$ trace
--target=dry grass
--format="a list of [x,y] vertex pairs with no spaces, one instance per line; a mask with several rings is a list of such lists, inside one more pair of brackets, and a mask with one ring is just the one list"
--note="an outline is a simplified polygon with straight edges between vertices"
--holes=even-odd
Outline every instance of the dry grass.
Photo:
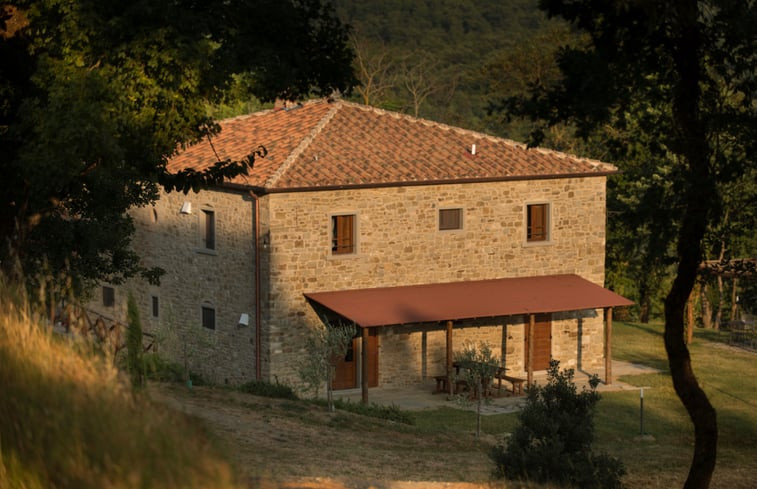
[[87,344],[77,344],[53,335],[21,300],[17,300],[5,287],[0,293],[0,453],[0,488],[60,487],[65,488],[236,487],[230,467],[213,450],[207,436],[195,427],[189,418],[152,405],[142,395],[133,393],[109,360],[89,350]]
[[[487,454],[488,447],[502,439],[502,433],[511,430],[517,422],[513,414],[485,416],[483,441],[477,442],[472,438],[473,413],[450,408],[415,413],[416,426],[407,426],[345,413],[329,414],[322,408],[300,401],[287,401],[263,398],[217,388],[201,388],[190,391],[177,385],[151,385],[153,395],[174,407],[203,418],[211,429],[227,442],[236,464],[250,479],[299,480],[303,477],[359,481],[392,488],[395,481],[436,481],[477,483],[487,488],[493,465]],[[668,488],[681,486],[688,470],[693,444],[692,427],[672,389],[669,376],[664,373],[627,377],[624,381],[651,388],[645,392],[646,432],[654,436],[650,439],[639,439],[639,391],[609,392],[602,395],[597,416],[597,440],[594,448],[608,451],[624,460],[630,472],[623,480],[629,488]],[[718,463],[711,489],[745,489],[753,487],[757,476],[757,414],[756,353],[726,347],[698,338],[692,349],[696,369],[704,386],[718,410],[721,434]],[[615,329],[615,351],[618,358],[665,367],[660,325],[643,326],[618,323]],[[522,486],[511,482],[500,483],[511,489]],[[541,487],[525,483],[522,487]]]

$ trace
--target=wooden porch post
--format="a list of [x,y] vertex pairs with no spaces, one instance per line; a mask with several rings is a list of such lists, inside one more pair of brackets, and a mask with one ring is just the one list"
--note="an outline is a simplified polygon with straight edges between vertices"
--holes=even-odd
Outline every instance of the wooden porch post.
[[609,307],[605,309],[605,339],[604,337],[605,343],[605,384],[609,386],[612,382],[612,350],[611,346],[612,336],[612,318],[613,308]]
[[526,363],[527,377],[527,385],[530,386],[533,384],[533,360],[534,340],[533,342],[535,323],[535,314],[529,314],[529,321],[527,333],[527,346],[528,344],[527,353]]
[[363,404],[367,405],[369,401],[368,394],[368,353],[368,343],[369,329],[365,326],[362,330],[361,362],[361,384],[362,396],[361,400]]
[[453,361],[452,354],[452,350],[453,346],[452,341],[453,321],[449,320],[446,324],[446,362],[447,380],[448,394],[452,395],[453,391],[452,382],[452,365]]

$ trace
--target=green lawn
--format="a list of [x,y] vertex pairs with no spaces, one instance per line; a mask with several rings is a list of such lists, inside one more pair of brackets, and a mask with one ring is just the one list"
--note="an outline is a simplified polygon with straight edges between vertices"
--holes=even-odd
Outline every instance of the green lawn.
[[[687,473],[693,448],[693,429],[689,419],[674,391],[668,371],[662,336],[662,323],[644,324],[615,322],[613,334],[613,354],[615,359],[648,365],[660,369],[661,373],[622,377],[618,380],[639,387],[645,387],[644,410],[644,431],[647,437],[640,437],[640,403],[638,390],[603,393],[597,412],[595,449],[609,452],[623,460],[630,472],[625,481],[629,487],[680,487]],[[711,488],[752,488],[757,476],[757,353],[728,346],[720,336],[708,331],[697,331],[691,349],[695,373],[717,411],[720,435],[717,467]],[[475,421],[473,413],[448,408],[416,414],[416,424],[422,430],[432,432],[444,425],[444,430],[470,433]],[[518,421],[515,414],[483,417],[483,432],[496,436],[511,431]]]
[[[663,327],[661,323],[646,324],[618,323],[614,329],[613,348],[615,358],[650,365],[661,369],[663,373],[623,377],[618,380],[640,387],[647,387],[644,400],[645,430],[654,440],[640,440],[639,399],[638,392],[604,394],[597,417],[597,447],[608,451],[622,458],[636,480],[653,482],[662,487],[682,481],[688,469],[693,447],[693,429],[690,421],[673,389],[668,370],[662,335]],[[757,476],[757,352],[729,347],[720,336],[711,331],[697,330],[690,350],[695,374],[718,413],[719,439],[718,463],[712,487],[752,487]]]

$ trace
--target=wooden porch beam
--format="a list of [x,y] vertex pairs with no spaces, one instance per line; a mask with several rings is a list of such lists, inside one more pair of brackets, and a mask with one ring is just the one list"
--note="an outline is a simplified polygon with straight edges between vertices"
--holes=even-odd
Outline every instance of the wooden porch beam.
[[452,396],[453,390],[452,368],[453,360],[453,356],[452,352],[453,346],[452,339],[453,325],[453,321],[449,320],[446,324],[446,364],[447,380],[448,394]]
[[362,394],[361,399],[362,403],[366,405],[369,403],[368,386],[369,382],[368,381],[369,377],[368,372],[368,343],[369,329],[365,327],[362,330],[361,357],[361,388]]
[[613,308],[608,306],[605,310],[605,322],[604,333],[605,346],[604,350],[605,360],[605,384],[609,386],[612,382],[612,350],[611,346],[612,336],[612,322]]
[[535,318],[535,314],[529,314],[529,322],[527,330],[527,356],[526,360],[527,380],[527,385],[529,386],[533,385],[533,363],[534,341]]

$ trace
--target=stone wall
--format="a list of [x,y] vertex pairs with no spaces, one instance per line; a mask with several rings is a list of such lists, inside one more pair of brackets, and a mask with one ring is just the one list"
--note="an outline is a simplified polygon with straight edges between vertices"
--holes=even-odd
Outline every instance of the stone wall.
[[[303,333],[320,323],[302,294],[310,292],[526,276],[572,273],[603,286],[605,235],[605,177],[378,188],[270,194],[264,197],[267,214],[265,228],[270,253],[266,260],[265,310],[266,344],[270,350],[266,370],[280,380],[296,381],[295,365],[303,353]],[[380,385],[417,381],[425,375],[437,375],[443,357],[444,325],[383,327],[379,337]],[[602,364],[603,344],[601,311],[589,311],[582,320],[564,315],[553,319],[553,355],[567,366]],[[467,339],[488,341],[500,354],[504,345],[506,361],[516,371],[523,368],[523,318],[501,318],[486,325],[455,325],[456,345]],[[330,215],[347,212],[357,216],[357,252],[353,255],[332,256],[330,249]],[[550,203],[550,240],[545,243],[526,243],[526,209],[528,203]],[[463,230],[438,231],[438,209],[451,207],[463,207]]]
[[[605,177],[396,187],[266,194],[260,198],[261,293],[261,378],[297,383],[296,367],[304,352],[304,338],[309,328],[320,327],[320,321],[302,294],[310,292],[553,274],[573,273],[602,286],[604,279],[605,216]],[[159,287],[135,279],[116,289],[116,307],[103,308],[98,288],[91,306],[109,317],[124,317],[126,293],[131,290],[138,301],[145,330],[154,335],[158,350],[218,383],[239,383],[255,378],[254,201],[247,193],[220,190],[186,194],[178,193],[162,194],[156,206],[133,210],[136,228],[134,244],[147,267],[158,266],[166,270]],[[381,328],[379,334],[379,385],[407,385],[445,371],[445,324],[425,324]],[[602,311],[582,311],[553,316],[552,354],[566,366],[590,369],[603,365]],[[454,346],[459,349],[466,342],[488,342],[515,376],[524,373],[523,341],[525,317],[509,317],[455,323]],[[336,256],[331,255],[330,215],[350,212],[357,216],[357,254]],[[550,241],[537,244],[525,242],[526,205],[530,203],[550,203]],[[202,208],[216,212],[216,250],[208,251],[202,246]],[[463,230],[438,231],[439,208],[463,208]],[[201,309],[204,304],[216,310],[216,330],[201,327]],[[151,296],[159,297],[160,315],[152,317]],[[192,214],[179,213],[183,202],[192,202]],[[238,324],[241,313],[249,314],[249,327]]]
[[[185,195],[179,192],[163,193],[154,207],[137,208],[131,211],[136,229],[133,245],[142,258],[144,267],[162,267],[166,273],[161,277],[159,286],[150,284],[138,278],[116,288],[116,306],[108,308],[103,307],[99,288],[95,293],[91,307],[109,317],[125,318],[126,297],[130,291],[138,302],[144,331],[153,336],[145,341],[153,341],[156,350],[179,364],[187,362],[190,369],[217,383],[238,383],[255,378],[253,200],[243,193],[224,191],[203,191]],[[215,250],[206,250],[203,239],[204,219],[202,209],[213,210],[215,217]],[[202,326],[202,306],[215,309],[216,326],[214,331]],[[152,296],[158,297],[159,311],[157,318],[152,315]],[[190,202],[192,207],[190,215],[179,212],[184,202]],[[239,326],[241,313],[249,314],[249,326]]]

